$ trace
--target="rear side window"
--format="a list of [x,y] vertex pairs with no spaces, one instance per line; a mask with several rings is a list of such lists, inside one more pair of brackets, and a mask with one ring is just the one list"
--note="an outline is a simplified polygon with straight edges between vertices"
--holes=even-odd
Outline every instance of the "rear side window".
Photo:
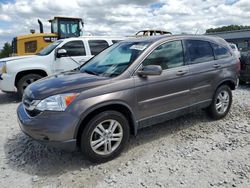
[[230,51],[226,48],[213,43],[212,42],[212,46],[214,50],[214,52],[216,59],[220,59],[230,57],[231,55]]
[[197,40],[187,40],[185,41],[186,53],[186,57],[187,61],[191,64],[195,64],[209,61],[214,60],[214,56],[212,48],[209,42],[205,41]]
[[68,55],[71,56],[85,56],[86,54],[85,48],[83,42],[81,41],[71,41],[69,42],[65,44],[64,44],[62,48],[66,50]]
[[103,40],[89,40],[89,44],[90,50],[92,55],[96,55],[108,47],[109,47],[109,45],[107,41]]

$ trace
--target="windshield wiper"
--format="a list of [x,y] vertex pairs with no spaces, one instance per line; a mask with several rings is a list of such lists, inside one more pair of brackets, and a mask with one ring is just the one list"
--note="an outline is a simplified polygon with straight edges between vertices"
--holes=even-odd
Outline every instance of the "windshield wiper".
[[89,74],[96,75],[98,76],[99,74],[93,71],[89,70],[85,70],[83,71]]

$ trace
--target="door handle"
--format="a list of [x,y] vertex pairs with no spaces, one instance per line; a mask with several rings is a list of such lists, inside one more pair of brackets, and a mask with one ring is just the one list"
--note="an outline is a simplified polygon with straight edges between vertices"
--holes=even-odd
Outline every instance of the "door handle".
[[214,64],[213,66],[214,68],[218,68],[222,66],[218,64]]
[[189,72],[184,70],[180,70],[175,74],[179,76],[180,76],[184,75],[188,73]]

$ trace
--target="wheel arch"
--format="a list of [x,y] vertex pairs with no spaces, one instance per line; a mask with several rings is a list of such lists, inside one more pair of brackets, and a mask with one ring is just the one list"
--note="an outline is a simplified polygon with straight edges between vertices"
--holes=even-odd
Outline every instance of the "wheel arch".
[[41,69],[33,69],[29,70],[24,70],[17,73],[15,77],[15,81],[14,83],[17,88],[17,84],[20,79],[24,76],[30,74],[38,74],[44,77],[48,76],[48,74],[45,70]]
[[78,124],[75,133],[75,138],[77,139],[77,143],[78,147],[80,144],[80,140],[82,132],[84,129],[87,123],[97,114],[104,111],[111,110],[117,111],[123,114],[127,119],[129,123],[130,133],[130,134],[135,135],[137,134],[137,123],[131,108],[126,104],[122,102],[106,102],[108,103],[103,103],[94,107],[87,111],[86,115],[84,115]]
[[222,81],[217,85],[216,89],[223,85],[225,85],[230,86],[228,87],[232,90],[235,90],[237,86],[237,82],[236,84],[235,80],[231,79],[226,79]]

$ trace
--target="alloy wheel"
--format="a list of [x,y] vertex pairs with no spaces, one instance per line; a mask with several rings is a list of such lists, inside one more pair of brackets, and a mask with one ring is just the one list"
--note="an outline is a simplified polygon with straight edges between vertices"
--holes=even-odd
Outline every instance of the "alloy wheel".
[[111,119],[103,121],[96,126],[91,135],[90,140],[90,144],[92,149],[96,154],[103,155],[108,155],[115,151],[119,146],[122,140],[123,136],[123,130],[121,124],[117,121],[113,119]]
[[223,90],[218,94],[216,101],[216,109],[219,114],[222,114],[226,112],[229,106],[230,99],[229,94],[227,91]]

